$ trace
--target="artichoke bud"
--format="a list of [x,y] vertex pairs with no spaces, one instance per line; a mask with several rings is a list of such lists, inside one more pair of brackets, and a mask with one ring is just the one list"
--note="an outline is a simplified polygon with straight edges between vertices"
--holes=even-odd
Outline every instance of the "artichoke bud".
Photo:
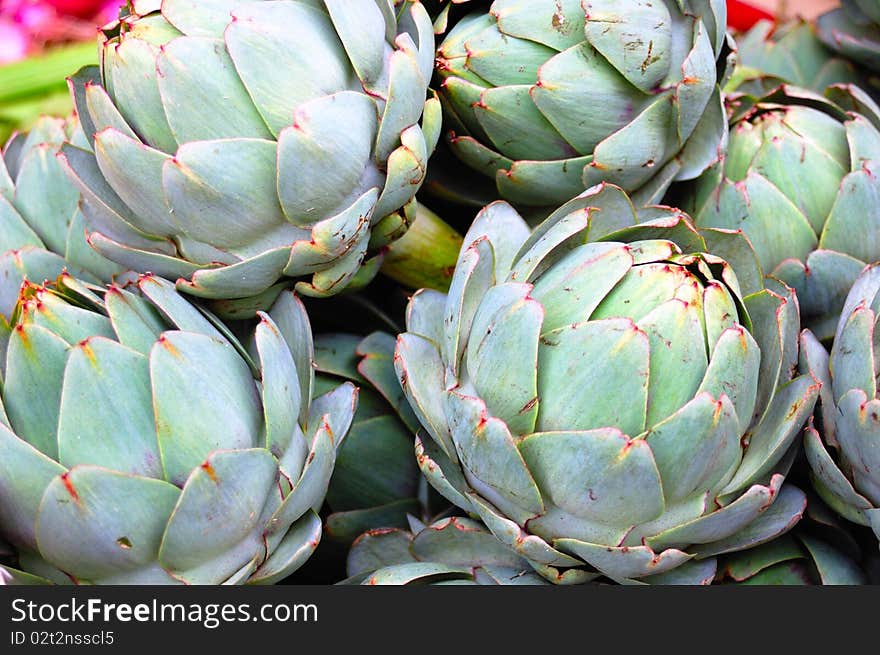
[[823,14],[816,19],[816,28],[818,37],[827,47],[873,71],[880,72],[880,51],[878,51],[878,32],[880,32],[880,5],[874,0],[844,0],[840,5]]
[[637,212],[621,188],[606,184],[591,189],[558,209],[533,231],[507,203],[493,203],[480,213],[466,236],[448,294],[429,291],[413,296],[407,318],[408,332],[398,338],[395,363],[404,390],[425,431],[419,461],[428,480],[452,502],[479,515],[491,532],[553,582],[586,582],[599,576],[650,581],[711,580],[715,571],[713,555],[722,548],[743,549],[788,530],[804,510],[801,491],[781,489],[798,434],[814,406],[818,388],[811,375],[794,376],[799,326],[794,292],[776,281],[764,284],[749,244],[738,232],[697,229],[681,211],[657,206]]
[[800,17],[789,22],[777,25],[768,20],[760,20],[746,33],[738,37],[736,43],[740,64],[733,81],[726,91],[746,91],[759,93],[762,86],[768,91],[783,81],[821,94],[831,84],[857,84],[870,93],[877,94],[878,79],[876,75],[856,65],[853,61],[837,56],[822,43],[817,35],[816,24]]
[[870,526],[880,540],[880,478],[878,474],[880,434],[880,335],[878,320],[880,316],[880,266],[873,264],[864,269],[853,284],[842,309],[830,352],[823,347],[812,333],[805,331],[801,338],[801,366],[821,380],[822,386],[820,420],[808,428],[804,442],[806,456],[811,468],[814,487],[824,501],[841,516],[857,524]]
[[313,347],[306,311],[291,292],[282,293],[253,329],[252,354],[215,318],[180,295],[171,283],[148,274],[124,286],[97,287],[63,274],[52,284],[23,283],[5,344],[0,433],[0,534],[16,548],[18,570],[7,569],[13,576],[30,574],[55,582],[167,584],[270,583],[284,577],[308,559],[321,537],[321,522],[313,510],[321,505],[335,462],[335,452],[347,434],[357,403],[357,390],[349,383],[336,385],[312,401]]
[[[430,19],[420,3],[310,1],[197,3],[168,0],[132,3],[132,12],[101,31],[101,69],[84,68],[69,83],[94,154],[66,147],[64,156],[69,172],[84,195],[84,212],[92,246],[109,258],[137,271],[150,271],[176,281],[183,292],[217,301],[241,301],[231,314],[255,305],[277,284],[296,285],[300,293],[328,297],[377,273],[388,241],[405,233],[405,221],[390,230],[383,219],[404,212],[423,182],[429,156],[440,133],[438,100],[427,98],[435,45]],[[371,230],[382,225],[378,238]]]
[[539,0],[527,3],[497,0],[488,9],[480,7],[453,25],[438,49],[437,71],[451,149],[462,162],[495,181],[498,197],[522,206],[554,206],[605,180],[634,194],[637,205],[660,201],[672,180],[694,179],[713,162],[724,139],[725,124],[719,91],[729,69],[725,3],[657,2],[620,3],[608,0],[566,1]]
[[824,97],[797,87],[781,86],[761,96],[737,95],[730,98],[731,121],[728,150],[722,161],[693,184],[682,189],[684,210],[691,212],[697,225],[743,231],[753,246],[764,273],[781,280],[796,290],[806,324],[823,340],[831,337],[847,292],[864,265],[880,258],[880,241],[875,236],[880,225],[880,212],[875,201],[877,161],[880,156],[880,109],[865,92],[853,86],[830,87]]

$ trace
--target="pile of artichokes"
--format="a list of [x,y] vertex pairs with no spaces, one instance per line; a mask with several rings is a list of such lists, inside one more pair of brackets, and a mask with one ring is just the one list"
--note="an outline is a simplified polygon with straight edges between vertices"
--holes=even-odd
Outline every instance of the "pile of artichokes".
[[0,581],[12,584],[876,584],[880,538],[880,236],[880,16],[875,2],[853,0],[818,19],[731,33],[721,0],[437,0],[132,0],[98,33],[98,66],[68,72],[74,115],[43,118],[7,141],[0,162]]

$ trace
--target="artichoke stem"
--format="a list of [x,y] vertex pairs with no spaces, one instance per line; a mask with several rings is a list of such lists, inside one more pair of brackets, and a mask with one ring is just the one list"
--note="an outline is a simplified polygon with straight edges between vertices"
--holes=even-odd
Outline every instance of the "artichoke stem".
[[417,209],[416,218],[404,236],[388,246],[381,270],[383,274],[404,285],[413,289],[428,288],[444,292],[448,290],[463,241],[463,237],[436,214],[419,203]]

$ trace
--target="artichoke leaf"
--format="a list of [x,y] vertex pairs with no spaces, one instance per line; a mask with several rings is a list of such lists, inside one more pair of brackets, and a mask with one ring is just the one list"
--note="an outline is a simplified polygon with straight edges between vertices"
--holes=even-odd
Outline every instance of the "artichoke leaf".
[[[164,333],[150,352],[150,374],[159,444],[163,459],[166,478],[181,487],[190,475],[213,451],[220,449],[249,449],[257,445],[262,418],[258,395],[250,369],[230,344],[207,336],[188,332],[169,331]],[[180,389],[208,389],[212,390],[211,394],[192,393],[186,396],[181,396]]]
[[238,570],[256,555],[264,553],[265,549],[260,518],[269,495],[277,492],[277,464],[271,454],[263,449],[245,449],[236,451],[215,451],[201,464],[193,468],[173,509],[163,536],[159,553],[159,562],[182,579],[192,584],[219,584]]
[[85,464],[74,468],[64,475],[55,477],[47,488],[36,519],[36,534],[38,546],[44,558],[62,570],[76,570],[78,577],[87,580],[95,580],[151,566],[156,561],[166,524],[181,494],[178,489],[164,481],[130,475]]

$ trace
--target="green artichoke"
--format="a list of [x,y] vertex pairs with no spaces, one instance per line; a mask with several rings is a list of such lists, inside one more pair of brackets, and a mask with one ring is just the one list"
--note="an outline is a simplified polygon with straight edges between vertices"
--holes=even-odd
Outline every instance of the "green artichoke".
[[858,87],[830,87],[826,98],[803,89],[782,85],[764,97],[742,96],[731,98],[732,116],[728,151],[712,169],[684,191],[680,206],[692,215],[697,226],[741,229],[752,243],[764,272],[796,289],[805,324],[823,339],[831,336],[846,294],[864,264],[880,259],[880,188],[875,180],[880,171],[880,109]]
[[313,379],[311,334],[305,310],[291,291],[281,294],[268,314],[262,314],[246,350],[217,321],[184,299],[168,281],[145,275],[134,288],[90,288],[65,275],[53,286],[24,285],[3,367],[2,405],[0,415],[0,536],[18,549],[18,570],[6,569],[20,582],[131,584],[168,584],[271,583],[285,577],[311,556],[321,536],[320,508],[333,468],[337,449],[348,431],[357,402],[357,391],[349,382],[310,402]]
[[518,205],[556,206],[599,182],[607,180],[635,194],[639,204],[659,200],[671,182],[695,178],[715,159],[727,136],[719,86],[727,69],[726,6],[722,0],[696,2],[667,0],[628,2],[617,0],[496,0],[488,10],[469,14],[454,25],[438,49],[437,72],[450,145],[457,156],[470,167],[494,180],[499,196]]
[[880,72],[880,0],[842,0],[841,6],[818,17],[816,21],[818,36],[828,47],[853,60],[875,71]]
[[133,269],[176,279],[179,290],[208,299],[243,299],[261,296],[254,306],[266,305],[290,277],[302,294],[325,296],[370,279],[381,265],[383,247],[404,233],[415,212],[414,196],[424,178],[428,157],[439,137],[440,102],[425,98],[435,50],[430,18],[418,2],[315,0],[245,1],[134,0],[132,14],[100,31],[101,67],[82,70],[70,83],[76,106],[95,153],[65,147],[67,165],[85,195],[84,211],[92,245],[107,257]]
[[737,39],[738,64],[728,88],[733,85],[737,91],[745,90],[743,82],[769,76],[777,79],[774,87],[783,82],[821,93],[831,84],[855,84],[861,86],[867,91],[876,93],[878,80],[846,59],[838,57],[819,40],[816,34],[815,25],[802,19],[798,19],[778,26],[766,20],[759,21],[753,28]]
[[818,429],[812,423],[804,437],[805,452],[811,469],[813,485],[823,500],[843,517],[861,525],[870,526],[880,540],[880,399],[878,395],[878,366],[876,340],[880,333],[877,323],[880,312],[880,265],[874,264],[865,269],[851,289],[841,314],[830,353],[825,350],[813,334],[806,330],[801,338],[802,367],[821,380]]
[[418,421],[409,407],[396,379],[393,365],[394,337],[377,331],[366,338],[348,334],[322,334],[315,337],[315,361],[317,373],[313,393],[323,394],[347,380],[360,388],[358,407],[349,433],[339,451],[326,498],[330,512],[326,519],[326,536],[350,543],[363,532],[371,528],[407,527],[407,514],[420,515],[420,486],[423,479],[412,452],[413,436],[418,429]]
[[366,532],[358,538],[350,550],[347,562],[348,578],[341,584],[395,585],[418,584],[481,584],[486,585],[547,584],[532,568],[529,563],[499,541],[481,524],[473,520],[460,517],[440,519],[429,526],[412,519],[410,529],[377,529]]
[[79,278],[92,282],[108,282],[123,271],[121,267],[106,260],[87,245],[83,214],[79,209],[80,193],[68,178],[56,156],[63,144],[71,142],[87,148],[85,138],[77,120],[42,117],[28,134],[15,134],[6,145],[0,160],[0,315],[8,317],[17,303],[20,281],[26,278],[38,282],[56,278],[65,268]]
[[575,583],[594,579],[705,582],[715,576],[714,554],[738,550],[769,540],[794,525],[804,509],[803,492],[781,484],[799,444],[797,437],[815,403],[819,387],[809,375],[792,376],[797,367],[798,309],[793,291],[775,282],[765,289],[751,250],[740,234],[712,229],[699,234],[678,210],[654,206],[637,212],[621,188],[601,184],[560,208],[531,234],[524,220],[505,202],[484,208],[467,234],[449,294],[421,291],[410,302],[406,333],[399,336],[395,362],[402,386],[426,433],[417,442],[418,460],[427,479],[454,504],[478,516],[496,536],[552,582]]

